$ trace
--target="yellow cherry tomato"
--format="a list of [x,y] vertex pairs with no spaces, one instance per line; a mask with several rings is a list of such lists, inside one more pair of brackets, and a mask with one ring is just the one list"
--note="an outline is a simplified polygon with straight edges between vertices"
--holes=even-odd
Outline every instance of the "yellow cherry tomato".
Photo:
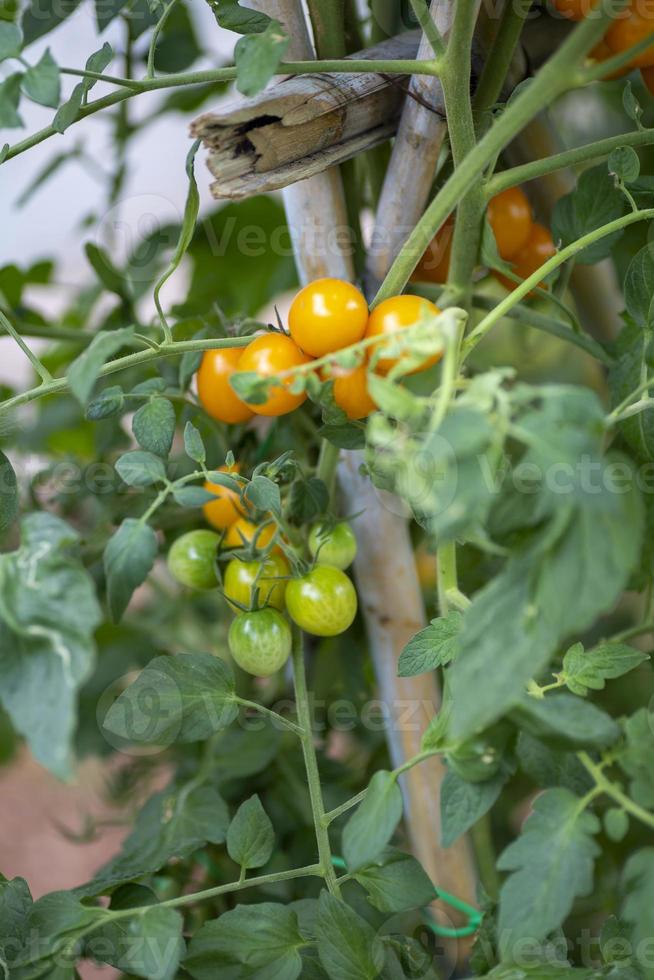
[[[382,302],[371,312],[365,336],[369,338],[375,337],[384,338],[415,325],[427,314],[437,315],[441,312],[436,305],[421,297],[413,295],[403,295],[392,297]],[[398,359],[391,357],[382,357],[377,362],[375,369],[378,373],[387,374],[396,363]],[[436,363],[442,358],[440,352],[426,359],[414,372],[423,370]]]
[[272,522],[263,526],[256,524],[242,516],[229,526],[223,543],[225,547],[232,548],[244,547],[256,540],[257,548],[263,550],[270,542],[274,536],[276,528]]
[[[218,530],[223,530],[231,526],[238,518],[243,516],[244,509],[237,491],[227,487],[206,481],[203,488],[215,495],[215,499],[206,503],[203,507],[204,516],[208,523]],[[219,468],[219,472],[232,473],[238,473],[240,468],[238,463],[231,467],[223,466]]]
[[364,296],[356,287],[347,282],[333,278],[321,278],[305,286],[296,296],[290,308],[288,320],[291,335],[296,344],[306,353],[314,357],[319,357],[359,342],[363,337],[368,319],[368,306]]
[[278,553],[273,553],[263,561],[242,561],[235,557],[228,563],[223,578],[223,586],[225,597],[233,608],[238,611],[241,606],[248,610],[253,606],[255,589],[258,590],[258,606],[272,606],[280,610],[285,609],[285,596],[290,567],[285,557]]
[[365,363],[353,369],[346,369],[334,364],[328,377],[333,380],[333,394],[336,404],[347,414],[348,418],[354,420],[366,417],[377,408],[369,392],[367,373],[367,366]]
[[490,200],[487,211],[488,219],[494,234],[499,255],[504,260],[511,260],[527,243],[531,234],[533,222],[530,204],[524,192],[518,187],[512,187],[496,195]]
[[[281,333],[269,332],[254,339],[246,348],[239,359],[237,368],[238,372],[253,372],[262,377],[271,377],[296,367],[309,363],[311,358],[305,355],[291,338]],[[266,416],[279,416],[291,412],[305,401],[307,393],[293,394],[288,390],[294,380],[292,374],[272,388],[265,403],[250,406],[255,413]]]
[[245,347],[209,350],[204,353],[196,378],[199,401],[209,415],[220,422],[232,424],[248,421],[254,414],[251,408],[237,396],[230,384],[229,379],[236,369],[236,365],[245,349]]

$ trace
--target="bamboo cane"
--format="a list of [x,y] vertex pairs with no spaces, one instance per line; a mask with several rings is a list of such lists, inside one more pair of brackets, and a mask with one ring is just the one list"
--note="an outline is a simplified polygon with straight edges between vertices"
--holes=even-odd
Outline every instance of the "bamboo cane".
[[[191,124],[191,136],[202,139],[209,151],[208,166],[216,179],[211,188],[214,197],[236,199],[280,188],[302,180],[384,142],[394,135],[404,99],[403,76],[390,76],[373,73],[323,73],[297,76],[272,85],[254,99],[231,101],[218,110],[203,114]],[[355,55],[358,59],[407,60],[415,58],[419,39],[419,32],[408,32]]]
[[[429,76],[413,76],[409,94],[417,98],[407,98],[398,129],[397,137],[378,204],[377,217],[371,243],[367,268],[367,285],[370,292],[374,292],[411,231],[421,216],[427,203],[446,129],[441,85],[437,78]],[[434,0],[431,9],[435,22],[442,36],[447,36],[451,25],[453,6],[447,1]],[[428,40],[423,35],[418,51],[418,60],[434,56]]]

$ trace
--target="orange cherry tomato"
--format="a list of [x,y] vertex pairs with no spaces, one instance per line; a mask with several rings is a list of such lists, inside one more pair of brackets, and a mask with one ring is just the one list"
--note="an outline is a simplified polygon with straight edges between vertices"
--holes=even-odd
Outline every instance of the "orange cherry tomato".
[[263,526],[254,523],[241,515],[236,521],[229,526],[223,542],[224,547],[231,548],[242,548],[256,540],[257,549],[264,550],[274,536],[276,528],[272,522]]
[[643,82],[650,93],[654,95],[654,66],[649,66],[651,67],[641,68],[641,74]]
[[580,21],[584,19],[597,2],[597,0],[552,0],[552,4],[555,10],[567,19],[575,21]]
[[317,358],[359,342],[364,335],[368,318],[368,306],[364,296],[356,287],[347,282],[333,278],[321,278],[305,286],[296,296],[290,308],[288,320],[291,337],[303,352]]
[[[607,43],[603,38],[589,53],[589,58],[596,62],[602,63],[615,55]],[[602,80],[613,80],[624,76],[630,73],[631,67],[628,65],[613,72],[609,72],[602,77]]]
[[[541,265],[557,252],[549,230],[540,224],[534,223],[530,237],[527,243],[515,256],[511,264],[514,272],[520,279],[524,280],[534,273]],[[498,279],[510,290],[515,289],[516,284],[500,273],[495,273]]]
[[[228,487],[205,481],[204,489],[216,495],[215,499],[204,504],[203,509],[204,516],[208,523],[218,530],[223,530],[229,527],[239,518],[243,516],[243,507],[238,492]],[[240,468],[238,463],[231,467],[223,466],[219,468],[219,472],[232,473],[238,473]]]
[[487,211],[488,219],[494,234],[499,255],[505,261],[511,260],[526,244],[530,237],[533,223],[530,204],[524,192],[518,187],[512,187],[496,195],[490,200]]
[[200,402],[209,415],[218,421],[231,424],[244,422],[253,417],[253,409],[239,398],[228,382],[245,348],[225,348],[223,349],[209,350],[204,353],[201,364],[196,376],[198,395]]
[[648,0],[632,0],[631,4],[619,12],[611,24],[605,36],[606,43],[614,54],[621,53],[651,35],[653,43],[628,63],[633,67],[645,67],[654,66],[654,5]]
[[[402,295],[392,297],[382,302],[371,312],[366,331],[366,337],[386,337],[412,326],[419,322],[426,312],[436,315],[441,312],[437,306],[424,298],[413,295]],[[382,357],[377,362],[375,369],[378,373],[386,374],[397,362],[398,358],[388,357]],[[439,361],[443,355],[439,352],[431,357],[427,358],[423,364],[412,372],[423,370]]]
[[[305,355],[291,338],[281,333],[270,332],[255,338],[245,349],[238,362],[237,368],[238,372],[254,372],[263,377],[270,377],[296,367],[310,362],[311,358]],[[255,413],[266,416],[278,416],[291,412],[305,401],[307,393],[293,394],[288,390],[294,378],[290,376],[272,388],[265,403],[250,406]]]
[[367,365],[364,363],[357,367],[349,370],[334,365],[329,376],[333,381],[333,393],[336,404],[347,414],[348,418],[354,420],[366,417],[377,407],[369,392],[367,374]]
[[421,282],[431,282],[439,284],[446,283],[448,277],[453,233],[454,229],[454,219],[450,216],[430,243],[411,277],[412,281]]

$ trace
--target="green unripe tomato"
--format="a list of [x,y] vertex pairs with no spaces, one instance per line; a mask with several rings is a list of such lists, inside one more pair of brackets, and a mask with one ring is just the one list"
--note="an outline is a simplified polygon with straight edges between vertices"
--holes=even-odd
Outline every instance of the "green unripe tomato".
[[340,522],[332,526],[322,523],[315,524],[311,529],[308,542],[311,555],[320,563],[332,566],[344,570],[352,564],[357,552],[357,544],[355,536],[350,525],[345,522]]
[[235,558],[230,561],[225,570],[223,584],[225,597],[236,611],[242,611],[240,607],[251,608],[254,604],[254,592],[258,590],[258,606],[271,606],[282,611],[285,606],[285,595],[287,584],[285,577],[289,575],[290,569],[285,557],[279,553],[272,553],[264,562],[254,561],[245,561]]
[[174,541],[168,553],[168,565],[171,575],[183,585],[200,590],[208,590],[216,588],[219,583],[216,567],[216,561],[220,540],[219,535],[210,530],[194,530],[184,534]]
[[345,631],[353,622],[357,609],[357,598],[355,589],[350,579],[341,569],[322,564],[314,567],[306,576],[289,581],[286,592],[286,601],[288,613],[297,625],[307,632],[319,636],[335,636]]
[[236,663],[245,671],[255,676],[266,677],[276,673],[287,661],[291,652],[292,636],[288,622],[278,610],[269,608],[238,615],[231,624],[228,636],[228,642],[231,653]]
[[473,783],[482,782],[494,777],[500,769],[504,752],[512,730],[506,725],[499,725],[466,741],[459,745],[446,755],[448,766],[456,772],[463,780]]

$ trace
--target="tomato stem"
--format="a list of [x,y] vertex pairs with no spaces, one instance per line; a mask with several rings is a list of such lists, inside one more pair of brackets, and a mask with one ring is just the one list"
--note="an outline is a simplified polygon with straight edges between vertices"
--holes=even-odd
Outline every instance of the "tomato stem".
[[303,632],[294,624],[293,629],[293,645],[292,649],[293,677],[297,715],[301,732],[300,736],[302,748],[321,871],[328,889],[335,897],[341,894],[332,862],[332,855],[328,831],[325,821],[325,812],[321,784],[313,735],[313,729],[304,658]]

